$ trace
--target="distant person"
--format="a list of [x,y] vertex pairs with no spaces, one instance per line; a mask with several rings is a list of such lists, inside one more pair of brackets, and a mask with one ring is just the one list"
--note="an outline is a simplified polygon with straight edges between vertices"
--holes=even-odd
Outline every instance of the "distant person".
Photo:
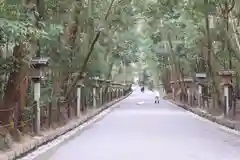
[[159,103],[160,95],[158,90],[156,90],[154,91],[155,95],[155,103]]
[[142,87],[141,90],[141,92],[144,92],[144,87]]

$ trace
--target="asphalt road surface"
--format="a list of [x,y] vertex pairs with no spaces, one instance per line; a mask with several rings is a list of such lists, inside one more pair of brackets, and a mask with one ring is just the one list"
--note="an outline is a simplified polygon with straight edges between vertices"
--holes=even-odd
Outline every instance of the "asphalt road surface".
[[159,104],[154,104],[154,94],[150,92],[141,93],[138,89],[129,97],[120,103],[120,107],[116,108],[102,119],[93,124],[84,131],[79,133],[73,138],[37,157],[35,160],[240,160],[240,135],[216,124],[198,117],[162,99]]

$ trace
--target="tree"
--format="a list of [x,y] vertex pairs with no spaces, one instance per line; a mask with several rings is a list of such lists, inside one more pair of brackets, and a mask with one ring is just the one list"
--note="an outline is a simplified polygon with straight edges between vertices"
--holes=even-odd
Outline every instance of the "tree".
[[[139,6],[143,12],[143,16],[146,23],[143,28],[148,28],[144,30],[145,37],[149,37],[149,40],[152,53],[148,54],[148,64],[152,69],[155,75],[159,75],[159,69],[162,73],[162,81],[170,82],[166,80],[169,76],[168,72],[171,72],[172,77],[170,78],[176,81],[189,76],[194,77],[194,72],[208,72],[209,83],[207,84],[210,88],[212,95],[213,102],[219,102],[213,104],[214,108],[219,108],[221,105],[220,92],[219,79],[216,73],[218,68],[223,69],[229,68],[235,70],[237,64],[233,61],[237,62],[239,59],[236,50],[239,43],[237,38],[235,25],[232,25],[233,31],[228,28],[229,22],[235,22],[228,18],[234,13],[237,17],[238,9],[234,9],[240,6],[234,1],[216,1],[212,0],[198,1],[156,1],[146,2],[145,7]],[[183,91],[184,89],[179,82],[179,86]],[[232,41],[237,45],[230,45]],[[165,83],[166,90],[169,85]],[[210,25],[215,25],[214,29]],[[231,38],[231,33],[235,39]]]

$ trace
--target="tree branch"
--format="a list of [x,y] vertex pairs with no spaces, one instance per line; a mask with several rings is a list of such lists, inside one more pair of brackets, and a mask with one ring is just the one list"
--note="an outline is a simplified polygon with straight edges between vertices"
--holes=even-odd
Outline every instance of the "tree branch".
[[218,6],[223,16],[224,16],[224,10],[225,10],[223,6],[222,8],[221,2],[217,1]]
[[235,5],[235,0],[232,0],[232,2],[231,6],[228,10],[227,13],[230,13],[233,9]]

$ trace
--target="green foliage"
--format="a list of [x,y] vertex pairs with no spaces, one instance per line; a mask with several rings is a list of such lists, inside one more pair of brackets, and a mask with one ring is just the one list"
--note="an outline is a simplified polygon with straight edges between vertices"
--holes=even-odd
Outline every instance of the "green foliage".
[[[50,69],[57,69],[64,75],[68,75],[70,80],[73,74],[79,72],[89,50],[90,45],[99,28],[104,28],[101,33],[100,37],[94,48],[93,53],[88,63],[87,70],[89,76],[99,76],[103,78],[108,78],[109,72],[113,75],[120,74],[124,74],[124,67],[133,68],[131,64],[139,64],[138,73],[144,69],[150,72],[146,81],[159,78],[159,71],[162,71],[171,65],[172,54],[176,56],[176,60],[184,70],[186,75],[194,71],[197,66],[196,60],[206,47],[204,14],[209,13],[216,15],[222,15],[217,11],[219,4],[223,5],[225,1],[209,0],[207,7],[204,1],[191,0],[159,0],[155,1],[133,0],[125,0],[115,1],[109,15],[108,20],[103,20],[111,0],[104,1],[100,0],[79,2],[72,0],[65,1],[61,0],[45,0],[45,18],[39,22],[41,25],[40,29],[36,27],[36,19],[33,11],[22,6],[14,0],[0,2],[0,45],[3,46],[9,45],[14,46],[16,43],[23,42],[27,43],[29,53],[33,49],[31,45],[36,40],[40,40],[41,55],[49,56],[51,58]],[[224,41],[225,37],[224,24],[223,17],[220,21],[216,28],[211,30],[211,36],[213,41]],[[71,37],[66,30],[67,26],[75,23],[77,26],[77,30],[74,34],[75,39],[71,45],[68,41]],[[1,64],[3,64],[0,69],[2,74],[10,72],[11,64],[9,60],[1,58]],[[215,55],[221,64],[225,63],[229,53],[225,51],[221,50]],[[239,5],[238,2],[234,9],[234,16],[239,17]],[[167,37],[169,33],[173,46],[172,50],[170,50]],[[113,70],[111,64],[114,64]]]

